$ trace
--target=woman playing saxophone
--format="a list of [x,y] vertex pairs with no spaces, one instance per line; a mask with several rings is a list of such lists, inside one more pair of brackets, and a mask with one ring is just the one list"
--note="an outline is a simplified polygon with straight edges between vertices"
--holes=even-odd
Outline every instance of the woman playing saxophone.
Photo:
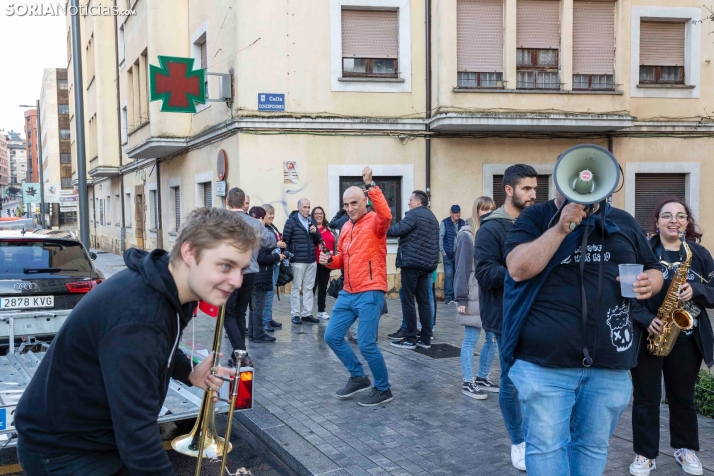
[[685,283],[680,287],[678,298],[681,307],[688,311],[695,323],[691,329],[681,331],[670,353],[664,357],[652,355],[643,340],[640,346],[637,367],[631,370],[634,390],[633,417],[633,445],[636,457],[630,468],[630,474],[637,476],[648,476],[656,467],[655,459],[658,455],[660,435],[659,407],[662,399],[660,382],[663,374],[670,413],[669,424],[674,457],[686,474],[702,475],[703,468],[695,452],[699,450],[697,417],[694,400],[694,389],[702,359],[710,368],[714,362],[714,336],[706,308],[714,308],[714,262],[710,253],[699,242],[702,236],[686,202],[678,197],[664,197],[656,208],[653,222],[655,234],[650,240],[653,251],[663,265],[664,284],[660,292],[642,303],[650,322],[648,329],[649,335],[659,335],[663,330],[663,322],[656,315],[663,304],[673,278],[686,258],[686,251],[679,235],[683,234],[692,256]]

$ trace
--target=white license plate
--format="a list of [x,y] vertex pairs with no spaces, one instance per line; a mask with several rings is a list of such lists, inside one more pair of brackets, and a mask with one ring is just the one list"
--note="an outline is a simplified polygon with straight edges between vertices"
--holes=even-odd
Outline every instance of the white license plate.
[[18,309],[41,308],[49,308],[54,307],[54,296],[19,296],[17,297],[6,297],[0,298],[0,309]]

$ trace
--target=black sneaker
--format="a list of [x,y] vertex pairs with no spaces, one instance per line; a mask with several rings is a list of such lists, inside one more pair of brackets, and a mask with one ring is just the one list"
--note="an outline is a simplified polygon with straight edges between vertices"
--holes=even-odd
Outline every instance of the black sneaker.
[[351,336],[347,336],[347,338],[348,342],[349,342],[356,345],[358,344],[358,340],[350,335]]
[[371,383],[368,376],[356,377],[352,376],[348,381],[346,385],[335,393],[337,397],[342,398],[347,398],[359,392],[367,390],[371,387]]
[[396,332],[391,334],[388,334],[388,338],[391,340],[402,340],[406,335],[406,331],[402,329],[400,329]]
[[302,317],[302,321],[313,323],[319,323],[320,321],[319,319],[314,317],[311,314],[310,316],[306,316]]
[[375,406],[392,401],[393,397],[392,393],[390,389],[384,390],[386,391],[381,391],[376,388],[372,388],[369,394],[359,399],[358,404],[361,406],[370,407]]
[[421,340],[417,340],[416,345],[417,346],[421,348],[428,349],[432,348],[430,342],[425,342],[420,339]]
[[463,381],[462,386],[462,393],[467,396],[474,399],[481,400],[487,399],[488,395],[481,390],[478,385],[471,381]]
[[292,316],[291,320],[292,324],[299,325],[303,324],[299,316]]
[[414,342],[409,341],[406,339],[402,339],[398,341],[394,341],[390,342],[390,345],[396,347],[406,349],[415,349],[417,344]]
[[499,392],[499,386],[491,381],[489,377],[485,378],[475,377],[475,383],[486,391],[488,392],[497,393]]

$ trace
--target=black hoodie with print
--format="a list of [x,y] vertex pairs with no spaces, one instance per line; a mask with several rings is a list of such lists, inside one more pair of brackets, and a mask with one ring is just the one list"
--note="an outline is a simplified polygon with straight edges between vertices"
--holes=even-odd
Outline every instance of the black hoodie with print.
[[117,451],[131,475],[175,475],[162,443],[157,424],[157,419],[168,389],[170,377],[190,385],[188,378],[191,368],[189,360],[177,347],[181,333],[192,317],[195,303],[180,305],[177,287],[168,268],[168,254],[163,250],[148,252],[130,249],[123,256],[128,268],[100,285],[85,296],[74,309],[58,333],[17,406],[15,422],[20,444],[29,450],[50,455],[80,454]]

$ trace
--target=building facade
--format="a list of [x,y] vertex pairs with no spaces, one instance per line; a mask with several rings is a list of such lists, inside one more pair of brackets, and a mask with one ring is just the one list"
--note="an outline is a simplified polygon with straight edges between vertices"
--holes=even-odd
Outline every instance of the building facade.
[[20,134],[11,130],[9,131],[0,130],[0,135],[4,135],[7,143],[9,158],[9,164],[10,172],[8,185],[18,187],[24,182],[26,178],[27,162],[25,153],[26,143]]
[[[40,95],[40,116],[42,136],[42,154],[43,182],[65,191],[73,191],[71,161],[70,108],[69,104],[67,70],[63,68],[46,68],[44,73]],[[51,227],[77,227],[77,203],[68,204],[52,203],[47,208]]]
[[0,134],[0,197],[5,197],[5,192],[9,183],[9,159],[8,138],[5,134]]
[[25,181],[32,182],[39,182],[38,155],[37,122],[37,109],[29,109],[24,112],[25,122],[26,147],[25,149],[27,161],[26,176]]
[[[613,197],[613,204],[631,213],[650,232],[655,202],[665,193],[686,197],[704,233],[704,245],[714,246],[714,210],[702,205],[702,177],[713,176],[714,126],[705,110],[714,97],[711,85],[714,47],[700,2],[692,0],[444,0],[304,0],[287,3],[178,0],[170,10],[154,0],[136,0],[134,17],[84,17],[82,35],[86,91],[85,104],[91,233],[98,246],[115,251],[132,246],[171,248],[183,219],[194,207],[225,205],[216,192],[218,152],[227,156],[226,188],[239,186],[251,195],[251,205],[270,203],[277,209],[276,224],[280,227],[302,196],[334,215],[340,208],[342,191],[359,179],[363,167],[370,164],[387,195],[396,222],[404,215],[410,193],[417,188],[430,192],[432,210],[440,220],[448,215],[451,204],[459,203],[467,216],[476,197],[486,194],[502,201],[501,175],[509,165],[521,162],[533,165],[539,173],[539,201],[554,197],[553,169],[558,156],[571,146],[590,142],[610,149],[623,168],[622,187]],[[194,67],[230,75],[232,88],[228,101],[207,102],[191,114],[161,112],[161,101],[149,102],[148,65],[159,65],[158,55],[194,58]],[[398,286],[394,261],[396,242],[389,240],[390,285]],[[207,76],[208,98],[219,99],[218,77]],[[118,76],[119,95],[109,92]],[[116,56],[95,53],[112,51],[116,41]]]

